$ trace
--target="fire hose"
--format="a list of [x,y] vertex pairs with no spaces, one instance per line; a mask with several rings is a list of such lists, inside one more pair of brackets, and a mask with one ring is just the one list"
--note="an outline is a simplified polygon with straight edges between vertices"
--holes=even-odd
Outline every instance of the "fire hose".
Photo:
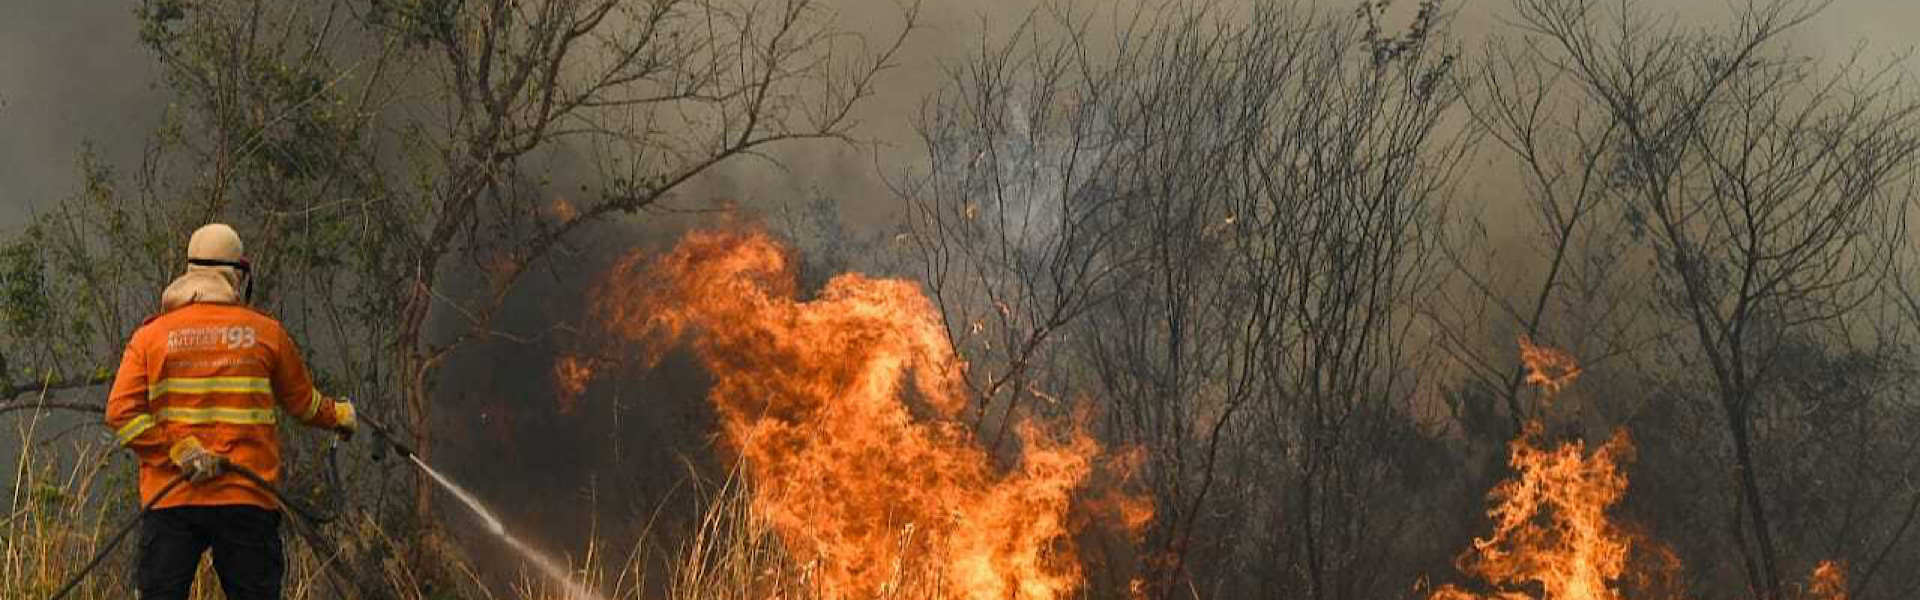
[[[297,534],[305,539],[325,565],[333,568],[328,570],[335,580],[335,593],[337,597],[347,586],[342,584],[342,579],[350,583],[362,598],[382,598],[369,592],[365,585],[366,578],[355,577],[353,573],[342,573],[348,567],[332,559],[335,555],[331,545],[316,530],[318,525],[330,522],[339,516],[341,489],[338,474],[337,456],[338,442],[337,437],[329,446],[326,460],[328,465],[327,484],[333,487],[334,505],[332,513],[320,513],[287,497],[282,491],[246,467],[222,461],[223,469],[247,479],[266,491],[295,518],[288,519]],[[122,542],[129,532],[165,498],[188,479],[182,474],[173,478],[114,534],[101,550],[60,589],[51,596],[49,600],[61,600],[74,589]],[[376,434],[408,456],[412,452],[394,442],[381,428]]]

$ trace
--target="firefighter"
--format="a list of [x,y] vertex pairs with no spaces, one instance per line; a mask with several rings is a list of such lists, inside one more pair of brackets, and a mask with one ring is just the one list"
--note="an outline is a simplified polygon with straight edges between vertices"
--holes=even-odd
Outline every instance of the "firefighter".
[[270,484],[279,482],[281,457],[276,422],[283,416],[349,437],[357,426],[351,403],[328,398],[315,389],[292,340],[277,320],[248,306],[240,290],[250,291],[250,268],[239,237],[230,226],[215,223],[197,229],[188,242],[186,270],[162,292],[160,311],[136,329],[124,352],[107,404],[106,419],[120,443],[135,452],[139,462],[139,490],[142,503],[151,502],[166,484],[182,474],[189,480],[166,495],[142,520],[135,578],[138,597],[147,600],[187,599],[202,554],[209,549],[225,597],[236,600],[280,599],[284,567],[278,506],[270,493],[227,467],[245,467]]

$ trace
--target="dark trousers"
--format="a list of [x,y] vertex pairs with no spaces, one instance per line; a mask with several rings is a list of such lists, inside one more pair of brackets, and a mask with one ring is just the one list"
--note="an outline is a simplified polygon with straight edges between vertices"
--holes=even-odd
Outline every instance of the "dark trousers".
[[135,580],[140,600],[184,600],[188,597],[201,556],[210,547],[213,552],[213,565],[225,596],[230,600],[280,600],[284,562],[282,543],[279,536],[280,514],[276,511],[241,505],[237,506],[193,506],[153,510],[142,519]]

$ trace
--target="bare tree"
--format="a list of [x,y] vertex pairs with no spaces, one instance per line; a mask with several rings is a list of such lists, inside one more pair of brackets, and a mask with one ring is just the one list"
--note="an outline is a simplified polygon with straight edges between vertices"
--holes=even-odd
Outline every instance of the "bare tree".
[[[1502,455],[1506,441],[1520,434],[1527,420],[1541,417],[1541,406],[1523,401],[1525,370],[1515,354],[1516,336],[1572,352],[1589,372],[1617,359],[1634,357],[1659,337],[1649,320],[1637,318],[1645,286],[1632,270],[1634,233],[1607,163],[1624,132],[1620,122],[1604,109],[1588,106],[1578,82],[1553,68],[1537,38],[1492,40],[1459,84],[1472,91],[1466,103],[1481,140],[1498,151],[1481,155],[1510,160],[1524,195],[1524,215],[1533,220],[1522,245],[1510,243],[1512,210],[1505,202],[1489,203],[1499,224],[1490,226],[1484,218],[1462,219],[1460,237],[1441,245],[1464,293],[1435,294],[1426,309],[1434,319],[1439,339],[1473,382],[1496,393],[1511,427],[1488,441]],[[1538,268],[1514,268],[1525,255],[1514,256],[1514,245],[1534,253]]]
[[[512,2],[498,0],[484,3],[370,3],[364,18],[400,41],[419,44],[420,67],[428,69],[444,99],[425,104],[425,116],[402,122],[429,151],[413,157],[411,168],[433,175],[392,209],[408,218],[394,245],[401,265],[397,339],[401,398],[413,436],[423,451],[431,446],[432,378],[449,353],[473,339],[526,337],[494,330],[491,321],[519,276],[580,226],[653,207],[689,181],[734,157],[752,157],[767,144],[800,139],[847,139],[853,107],[866,98],[913,26],[911,7],[898,36],[873,47],[830,26],[823,6],[809,0],[731,2],[699,0],[621,0]],[[541,154],[565,149],[595,156],[593,172],[578,175],[580,196],[564,205],[555,205],[556,190],[539,182],[552,166]],[[481,269],[485,284],[463,298],[450,298],[441,279],[460,258]],[[429,324],[439,314],[453,314],[461,324],[449,335],[435,335]],[[416,498],[423,513],[429,497],[423,489]]]
[[1403,415],[1417,372],[1405,301],[1433,283],[1425,264],[1445,190],[1465,145],[1438,127],[1457,96],[1445,77],[1455,60],[1440,35],[1445,15],[1430,2],[1400,36],[1385,33],[1373,6],[1358,13],[1263,5],[1243,12],[1207,5],[1177,5],[1104,23],[1058,8],[1024,24],[1007,42],[957,66],[922,135],[932,150],[923,187],[908,190],[916,208],[914,240],[956,340],[978,380],[982,408],[1036,404],[1026,382],[1051,381],[1067,392],[1093,391],[1111,441],[1147,451],[1144,479],[1155,492],[1157,516],[1146,564],[1155,595],[1256,590],[1321,598],[1373,597],[1402,586],[1369,576],[1371,566],[1396,557],[1413,529],[1351,499],[1389,497],[1395,458],[1376,449],[1414,434]]
[[[1445,16],[1439,3],[1423,3],[1408,30],[1396,36],[1384,33],[1376,11],[1313,35],[1301,83],[1282,89],[1272,124],[1252,155],[1249,192],[1233,212],[1253,228],[1240,252],[1249,268],[1253,332],[1242,349],[1262,380],[1254,395],[1263,405],[1253,413],[1262,430],[1278,433],[1289,487],[1269,515],[1281,541],[1267,575],[1286,574],[1281,565],[1300,565],[1273,591],[1315,598],[1365,598],[1393,593],[1377,579],[1381,564],[1414,564],[1422,527],[1408,520],[1420,512],[1420,480],[1409,473],[1406,452],[1419,452],[1419,435],[1410,427],[1416,395],[1430,369],[1408,307],[1436,286],[1432,260],[1448,193],[1469,139],[1443,128],[1460,95],[1447,79],[1457,60],[1444,35]],[[1347,54],[1357,45],[1366,60]]]
[[1085,29],[1069,29],[1065,43],[1036,32],[1031,18],[1004,45],[982,47],[979,56],[947,68],[948,83],[924,117],[919,131],[927,150],[926,173],[911,178],[899,192],[910,201],[909,239],[928,288],[944,310],[952,341],[967,360],[977,402],[975,422],[983,438],[996,445],[1004,441],[1009,418],[1026,403],[1045,394],[1038,385],[1048,377],[1039,364],[1066,325],[1115,293],[1134,252],[1121,235],[1132,198],[1106,184],[1122,165],[1124,118],[1092,100],[1118,93],[1122,80],[1081,61],[1085,49],[1072,40]]
[[1850,61],[1833,70],[1775,49],[1783,34],[1814,16],[1821,3],[1788,1],[1743,5],[1722,31],[1694,32],[1663,25],[1628,2],[1614,5],[1582,0],[1523,0],[1516,4],[1520,24],[1546,51],[1537,63],[1579,83],[1590,104],[1605,113],[1615,136],[1601,159],[1611,187],[1623,197],[1646,245],[1656,254],[1656,289],[1673,315],[1683,320],[1711,376],[1712,388],[1732,449],[1732,480],[1738,489],[1739,541],[1750,587],[1763,598],[1784,598],[1780,547],[1755,448],[1755,423],[1764,413],[1766,374],[1786,366],[1783,352],[1798,333],[1829,324],[1873,298],[1882,266],[1893,248],[1897,184],[1911,177],[1920,143],[1915,102],[1892,71],[1859,72]]

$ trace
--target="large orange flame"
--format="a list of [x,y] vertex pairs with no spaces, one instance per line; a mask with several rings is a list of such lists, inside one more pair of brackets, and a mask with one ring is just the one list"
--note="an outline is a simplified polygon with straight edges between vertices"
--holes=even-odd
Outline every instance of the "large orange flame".
[[[1547,451],[1538,445],[1542,427],[1538,422],[1528,422],[1520,436],[1510,444],[1509,462],[1517,476],[1498,485],[1489,495],[1497,503],[1488,513],[1496,525],[1493,537],[1475,540],[1473,550],[1459,558],[1461,571],[1479,576],[1498,589],[1492,596],[1479,596],[1448,585],[1435,592],[1429,600],[1469,600],[1479,598],[1517,600],[1531,597],[1512,589],[1531,585],[1543,590],[1542,600],[1622,600],[1616,583],[1626,571],[1634,538],[1607,518],[1606,511],[1623,497],[1628,481],[1618,464],[1632,459],[1633,443],[1622,429],[1589,457],[1582,442],[1575,441]],[[1582,369],[1569,353],[1536,344],[1524,334],[1517,339],[1528,383],[1540,389],[1550,399],[1580,375]]]
[[[1095,470],[1100,447],[1077,428],[1062,432],[1029,423],[1017,427],[1022,452],[1010,468],[1000,469],[963,420],[968,401],[962,363],[956,358],[936,310],[912,282],[845,274],[832,279],[815,300],[797,300],[794,257],[763,232],[690,234],[671,252],[654,260],[632,255],[614,268],[596,292],[596,316],[623,339],[643,341],[653,353],[683,339],[715,378],[710,393],[725,435],[754,489],[753,506],[772,525],[791,552],[811,565],[813,584],[828,598],[931,597],[988,600],[1049,600],[1068,597],[1083,579],[1069,521],[1069,506]],[[1135,528],[1146,522],[1138,512],[1119,517]],[[1137,511],[1141,502],[1120,503]]]
[[1542,600],[1621,600],[1616,584],[1626,570],[1633,538],[1608,519],[1605,511],[1622,498],[1628,481],[1617,465],[1632,458],[1633,446],[1626,432],[1621,430],[1589,457],[1583,443],[1575,441],[1547,451],[1535,445],[1540,432],[1539,423],[1529,423],[1523,435],[1511,444],[1510,462],[1518,475],[1502,483],[1490,494],[1498,503],[1488,512],[1496,524],[1492,538],[1475,539],[1474,550],[1460,558],[1462,572],[1478,575],[1502,591],[1484,597],[1446,586],[1433,595],[1432,600],[1466,600],[1476,598],[1518,599],[1531,597],[1511,590],[1532,584],[1543,590]]

